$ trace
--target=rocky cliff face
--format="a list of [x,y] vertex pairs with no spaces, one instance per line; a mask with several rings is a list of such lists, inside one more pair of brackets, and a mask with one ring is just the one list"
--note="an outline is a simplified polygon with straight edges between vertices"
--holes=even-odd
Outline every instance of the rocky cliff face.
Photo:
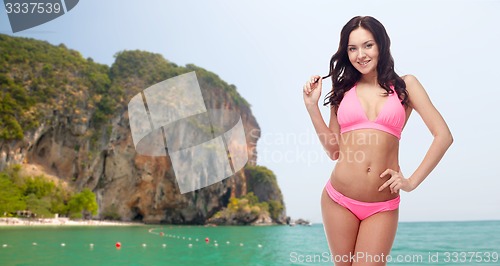
[[[135,150],[129,125],[129,116],[126,106],[131,97],[155,83],[186,72],[195,71],[198,77],[207,108],[235,110],[240,113],[246,137],[249,165],[256,165],[256,144],[260,135],[260,128],[246,101],[238,95],[234,86],[226,84],[214,74],[193,65],[179,67],[156,54],[138,51],[127,51],[119,53],[114,64],[108,69],[102,66],[96,71],[85,71],[96,65],[91,59],[84,60],[76,51],[69,51],[64,47],[56,47],[33,40],[0,36],[0,54],[8,50],[10,42],[14,39],[28,47],[30,43],[36,43],[37,49],[57,49],[56,53],[69,54],[62,65],[47,58],[25,57],[26,66],[12,60],[14,51],[9,50],[10,58],[3,58],[0,63],[7,67],[0,72],[5,81],[0,83],[0,90],[9,92],[13,84],[25,90],[28,97],[41,88],[50,88],[56,92],[52,97],[44,98],[20,111],[36,113],[36,122],[30,128],[21,123],[23,138],[0,137],[0,170],[11,164],[21,164],[25,167],[32,165],[49,175],[57,177],[76,189],[90,188],[96,193],[99,206],[99,218],[116,213],[124,220],[133,220],[151,223],[201,224],[227,204],[230,198],[245,195],[249,189],[254,192],[260,188],[247,188],[249,176],[243,170],[220,182],[193,192],[180,194],[169,157],[155,157],[139,155]],[[266,186],[264,194],[283,202],[278,186],[273,192]],[[44,84],[44,75],[49,77],[58,76],[63,80],[57,79],[50,84]],[[78,60],[78,65],[71,65],[67,60]],[[277,222],[284,223],[284,211]],[[35,79],[38,87],[33,86]]]

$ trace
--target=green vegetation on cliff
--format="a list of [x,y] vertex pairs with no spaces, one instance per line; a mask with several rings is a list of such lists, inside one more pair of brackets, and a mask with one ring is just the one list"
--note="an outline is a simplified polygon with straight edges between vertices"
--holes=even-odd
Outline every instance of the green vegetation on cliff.
[[237,106],[250,106],[238,93],[235,86],[227,84],[215,74],[190,63],[185,68],[165,60],[162,55],[138,50],[118,52],[115,56],[115,61],[111,67],[96,63],[90,58],[84,59],[79,52],[69,49],[63,44],[55,46],[43,41],[0,34],[0,140],[11,140],[22,139],[26,132],[37,128],[42,122],[59,114],[66,116],[71,123],[84,125],[90,129],[88,138],[97,138],[92,135],[106,127],[112,117],[125,109],[131,97],[148,87],[169,78],[188,72],[195,71],[201,83],[209,85],[205,89],[225,91]]
[[94,63],[91,59],[87,60],[82,57],[79,52],[68,49],[62,44],[58,46],[51,45],[46,42],[32,39],[12,37],[0,34],[0,91],[1,95],[0,108],[0,138],[5,140],[22,139],[26,131],[32,130],[39,126],[43,119],[54,113],[64,114],[72,118],[77,123],[88,123],[85,117],[80,117],[81,110],[89,108],[94,110],[95,106],[102,107],[101,101],[105,101],[107,97],[110,80],[108,76],[109,66]]
[[251,192],[240,198],[231,197],[227,207],[213,215],[213,216],[209,221],[213,223],[220,224],[248,224],[253,222],[258,219],[259,216],[264,215],[269,213],[269,204],[266,202],[259,202],[258,196],[256,196]]
[[19,173],[20,166],[15,166],[0,172],[0,216],[16,216],[18,211],[22,211],[27,210],[36,215],[37,218],[49,218],[54,217],[54,214],[66,215],[72,218],[81,218],[84,216],[96,215],[98,207],[95,196],[88,188],[79,193],[74,193],[41,176],[21,176]]
[[245,171],[245,174],[250,176],[251,177],[248,181],[248,185],[250,188],[254,188],[258,184],[263,184],[267,186],[276,187],[278,186],[276,177],[274,173],[269,169],[263,166],[254,166],[248,165],[244,167]]
[[283,199],[280,188],[279,188],[275,174],[269,169],[263,166],[256,165],[256,166],[248,165],[244,167],[245,174],[247,177],[247,188],[249,193],[253,193],[261,200],[268,203],[269,209],[272,220],[278,220],[280,216],[283,213],[284,209],[282,198]]
[[209,222],[220,224],[248,224],[257,220],[259,216],[268,214],[273,221],[278,223],[285,222],[281,220],[284,210],[284,206],[282,202],[282,195],[277,183],[276,177],[272,171],[265,167],[261,166],[255,166],[247,165],[244,169],[247,182],[247,194],[239,198],[231,197],[227,206],[212,216],[209,220]]
[[193,64],[187,64],[186,67],[188,71],[186,72],[195,71],[198,78],[204,81],[210,86],[214,88],[222,88],[231,98],[237,105],[249,107],[250,105],[244,98],[240,96],[235,85],[232,84],[230,85],[223,81],[219,76],[214,73],[197,66]]

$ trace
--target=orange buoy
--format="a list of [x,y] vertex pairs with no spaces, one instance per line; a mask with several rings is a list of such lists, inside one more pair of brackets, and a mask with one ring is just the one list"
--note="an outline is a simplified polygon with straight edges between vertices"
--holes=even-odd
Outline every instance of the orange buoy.
[[117,242],[116,241],[115,246],[117,249],[121,248],[121,243],[119,242]]
[[164,236],[164,233],[162,232],[160,232],[160,236]]
[[206,244],[207,243],[209,243],[209,238],[207,236],[205,239]]

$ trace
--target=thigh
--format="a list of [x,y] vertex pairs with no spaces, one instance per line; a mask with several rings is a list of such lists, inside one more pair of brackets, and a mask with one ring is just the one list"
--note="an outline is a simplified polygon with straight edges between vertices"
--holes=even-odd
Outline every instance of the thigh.
[[350,257],[354,252],[360,222],[357,217],[344,207],[339,205],[331,199],[324,188],[321,198],[321,205],[324,229],[326,234],[329,247],[334,258],[343,258],[341,259],[336,259],[335,265],[351,265]]
[[372,266],[377,265],[386,265],[386,257],[390,253],[395,236],[398,224],[398,209],[391,211],[386,211],[377,213],[367,218],[360,223],[357,240],[356,241],[355,252],[357,261],[352,265],[361,265],[365,266],[368,265]]

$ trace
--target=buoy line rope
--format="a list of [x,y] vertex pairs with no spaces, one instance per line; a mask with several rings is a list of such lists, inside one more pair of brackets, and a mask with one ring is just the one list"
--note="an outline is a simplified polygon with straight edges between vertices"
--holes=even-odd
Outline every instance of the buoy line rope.
[[[165,228],[152,228],[148,230],[149,233],[163,237],[166,237],[175,239],[191,241],[200,242],[200,237],[189,237],[178,235],[170,234],[166,234],[162,231],[158,232],[155,232],[155,230],[162,230]],[[219,245],[217,240],[210,240],[210,238],[206,236],[204,240],[206,244],[211,246],[218,247]],[[231,244],[230,240],[225,242],[226,246]],[[244,243],[239,242],[239,246],[244,246]],[[257,247],[262,248],[262,244],[258,244]],[[191,243],[187,246],[192,247]]]
[[[148,230],[148,233],[161,236],[159,237],[166,237],[174,239],[184,240],[198,242],[205,241],[206,245],[216,247],[220,246],[217,240],[212,240],[208,237],[203,238],[201,237],[193,237],[169,234],[165,234],[163,231],[157,232],[154,230],[164,230],[164,228],[152,228]],[[123,246],[121,242],[115,242],[114,246],[119,249]],[[3,243],[1,247],[4,248],[9,248],[11,247],[8,243]],[[95,245],[93,243],[89,243],[88,248],[93,249]],[[225,245],[231,245],[231,241],[225,241]],[[65,247],[67,243],[60,243],[60,247]],[[33,241],[32,246],[38,246],[38,243],[34,242]],[[144,242],[141,246],[145,248],[148,246]],[[244,243],[239,242],[239,246],[244,247]],[[193,247],[193,243],[189,243],[187,247]],[[167,246],[164,242],[161,247],[166,248]],[[257,247],[262,249],[262,244],[258,244]]]

